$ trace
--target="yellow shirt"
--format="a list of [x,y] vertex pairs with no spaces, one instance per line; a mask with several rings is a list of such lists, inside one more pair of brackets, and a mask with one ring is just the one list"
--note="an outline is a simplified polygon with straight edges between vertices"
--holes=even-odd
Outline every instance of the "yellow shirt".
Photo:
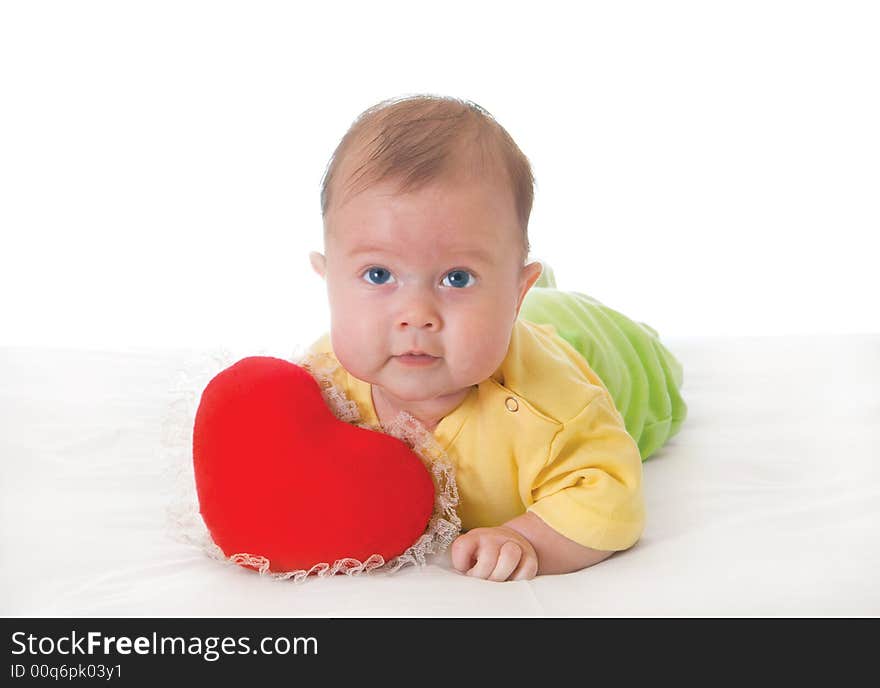
[[[580,354],[557,334],[552,325],[539,325],[518,318],[512,333],[508,353],[499,368],[490,378],[474,386],[461,404],[439,422],[433,433],[455,467],[455,477],[460,499],[458,513],[464,530],[501,525],[528,510],[536,514],[551,528],[583,546],[606,551],[626,550],[638,540],[643,530],[642,463],[637,444],[625,430],[624,422],[605,386]],[[357,405],[363,422],[381,427],[373,404],[370,384],[353,377],[341,365],[333,379]],[[310,347],[309,354],[327,354],[336,362],[328,333]]]

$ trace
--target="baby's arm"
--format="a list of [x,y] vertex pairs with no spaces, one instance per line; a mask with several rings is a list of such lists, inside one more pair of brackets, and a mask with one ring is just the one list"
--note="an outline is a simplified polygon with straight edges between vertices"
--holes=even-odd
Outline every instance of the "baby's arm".
[[[452,565],[471,576],[501,581],[529,579],[539,574],[556,574],[577,571],[607,559],[615,551],[628,549],[639,539],[644,525],[644,508],[641,488],[642,464],[637,445],[626,429],[607,391],[592,397],[578,414],[562,424],[548,448],[548,455],[531,464],[524,463],[523,500],[528,506],[527,512],[496,527],[476,528],[455,539],[452,546]],[[602,549],[586,547],[583,543],[597,544]]]
[[613,552],[596,550],[585,547],[567,538],[551,528],[534,513],[527,512],[501,526],[492,528],[476,528],[460,536],[453,542],[451,552],[453,566],[466,575],[495,581],[516,580],[527,580],[543,574],[561,574],[580,570],[598,563],[611,556]]
[[529,511],[507,522],[505,526],[518,532],[528,539],[536,551],[539,564],[537,574],[561,574],[581,570],[609,558],[615,552],[591,549],[571,540],[554,530],[535,514]]

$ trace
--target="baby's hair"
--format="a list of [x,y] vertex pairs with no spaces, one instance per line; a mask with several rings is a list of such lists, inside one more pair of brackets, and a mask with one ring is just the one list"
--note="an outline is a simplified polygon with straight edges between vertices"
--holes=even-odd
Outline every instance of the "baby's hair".
[[[506,130],[485,109],[473,102],[445,96],[416,95],[385,100],[365,110],[353,123],[336,148],[325,171],[321,185],[321,211],[325,219],[338,190],[346,189],[348,193],[356,193],[373,184],[389,179],[401,179],[399,192],[418,190],[434,180],[453,173],[468,163],[481,174],[493,168],[506,174],[511,187],[522,234],[524,260],[529,251],[528,224],[534,197],[534,178],[529,161]],[[352,169],[345,180],[339,179],[343,162]]]

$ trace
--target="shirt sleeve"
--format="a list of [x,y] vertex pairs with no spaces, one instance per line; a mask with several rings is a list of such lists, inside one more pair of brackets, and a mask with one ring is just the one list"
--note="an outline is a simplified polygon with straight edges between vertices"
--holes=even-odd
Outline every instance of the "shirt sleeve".
[[563,424],[552,440],[547,461],[534,478],[531,496],[534,501],[528,508],[552,528],[566,537],[586,547],[607,552],[627,549],[637,542],[643,530],[645,518],[642,490],[642,463],[637,444],[627,432],[622,419],[608,395],[603,393],[595,396],[578,415]]

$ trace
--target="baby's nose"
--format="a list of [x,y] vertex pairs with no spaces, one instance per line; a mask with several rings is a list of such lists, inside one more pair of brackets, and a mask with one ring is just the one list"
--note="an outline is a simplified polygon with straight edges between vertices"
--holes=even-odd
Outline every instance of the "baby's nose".
[[415,327],[431,329],[435,329],[438,318],[412,317],[408,317],[408,318],[400,320],[400,327],[407,327],[411,326]]
[[400,312],[398,316],[398,322],[401,329],[410,327],[435,331],[441,327],[442,323],[439,312],[434,307],[432,303],[428,300],[420,300],[411,300]]

